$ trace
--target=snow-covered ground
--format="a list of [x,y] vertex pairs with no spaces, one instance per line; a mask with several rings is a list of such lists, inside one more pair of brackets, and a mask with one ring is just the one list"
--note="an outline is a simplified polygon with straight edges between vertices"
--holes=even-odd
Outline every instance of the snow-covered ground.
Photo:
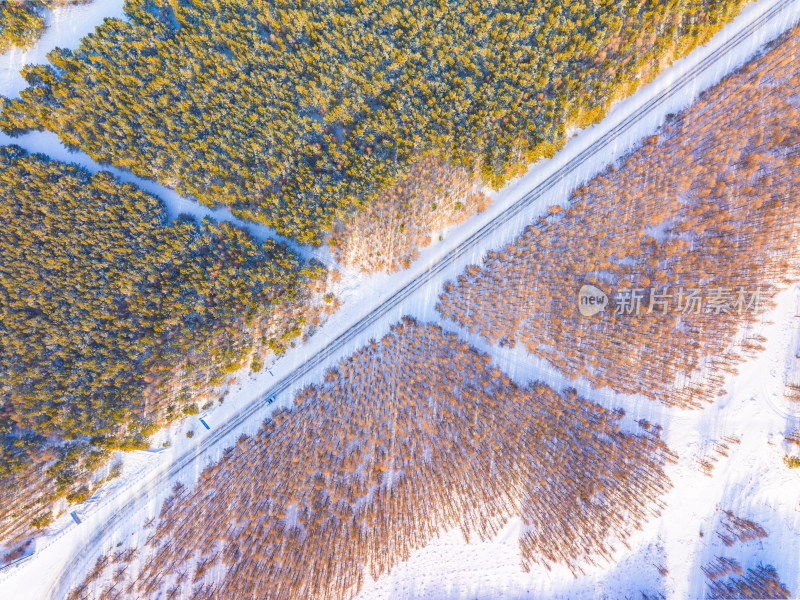
[[[672,597],[698,597],[703,592],[698,565],[712,558],[708,535],[700,538],[700,527],[709,527],[717,505],[758,522],[770,531],[770,539],[732,550],[754,557],[739,561],[747,567],[760,558],[775,565],[792,591],[798,591],[798,499],[800,495],[800,476],[779,462],[785,450],[780,439],[793,415],[786,409],[780,410],[783,372],[796,351],[796,289],[786,293],[765,331],[769,348],[737,376],[729,396],[702,411],[682,412],[632,398],[618,397],[604,390],[590,394],[594,401],[627,409],[626,421],[641,417],[663,425],[667,443],[682,459],[669,473],[677,485],[669,497],[664,517],[636,536],[618,564],[575,581],[565,572],[523,574],[520,568],[515,532],[519,524],[511,522],[502,535],[490,543],[465,544],[458,533],[449,534],[415,554],[409,562],[365,589],[362,597],[446,598],[555,596],[576,597],[619,597],[640,591],[663,591]],[[76,526],[64,515],[51,535],[40,540],[35,558],[0,575],[0,597],[18,598],[57,597],[65,589],[54,584],[67,563],[71,571],[60,583],[77,582],[98,554],[122,540],[138,541],[144,519],[156,513],[175,480],[191,483],[203,467],[222,453],[242,433],[253,433],[275,406],[290,404],[294,389],[319,378],[326,365],[320,366],[237,429],[209,446],[208,435],[231,419],[278,381],[402,286],[416,278],[475,231],[629,115],[658,95],[780,0],[761,0],[751,5],[707,45],[698,49],[630,98],[618,103],[602,123],[577,133],[554,158],[537,164],[523,177],[495,194],[489,210],[446,232],[444,241],[430,246],[406,272],[367,278],[345,270],[338,294],[345,304],[306,345],[295,349],[253,378],[242,373],[240,382],[208,416],[209,432],[193,417],[159,434],[154,446],[169,438],[172,446],[155,456],[125,456],[123,473],[101,501],[84,508],[82,525]],[[698,94],[747,60],[759,48],[799,19],[800,2],[795,2],[694,80],[684,92],[657,106],[609,147],[571,172],[560,185],[453,263],[425,288],[387,312],[380,321],[330,357],[329,363],[352,352],[370,338],[378,338],[403,315],[410,314],[421,320],[440,320],[433,307],[442,281],[457,276],[467,264],[479,262],[485,252],[513,239],[528,223],[554,204],[565,204],[569,191],[627,152],[639,140],[655,131],[668,115],[689,105]],[[521,381],[540,378],[557,388],[565,383],[559,374],[517,353],[490,349],[499,366]],[[699,472],[695,459],[710,452],[713,441],[731,433],[742,437],[729,459],[720,460],[712,479]],[[168,483],[150,489],[146,482],[191,449],[200,451],[195,462]],[[51,139],[32,134],[13,141],[32,151],[43,151],[59,159],[63,149]],[[126,501],[146,488],[148,501],[137,505],[112,532],[99,531],[110,515],[126,509]],[[660,581],[653,564],[665,565],[670,573]],[[464,336],[478,347],[486,349],[477,338]],[[184,436],[190,428],[196,434],[190,439]]]

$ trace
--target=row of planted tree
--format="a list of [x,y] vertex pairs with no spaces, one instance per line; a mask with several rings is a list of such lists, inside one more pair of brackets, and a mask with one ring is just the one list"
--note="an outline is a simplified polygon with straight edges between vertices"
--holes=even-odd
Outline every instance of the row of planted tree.
[[[760,563],[753,568],[744,569],[737,559],[725,556],[719,556],[701,567],[707,579],[706,598],[715,600],[734,599],[792,598],[791,591],[781,581],[778,573],[774,566]],[[746,544],[769,537],[766,530],[758,524],[750,520],[739,517],[729,511],[722,511],[722,517],[717,527],[716,535],[727,548],[739,544]]]
[[257,596],[276,598],[345,598],[357,592],[369,577],[378,578],[444,531],[459,527],[467,540],[492,538],[514,515],[524,522],[519,542],[524,569],[561,564],[578,573],[589,564],[605,561],[644,522],[660,513],[660,497],[670,486],[663,465],[675,458],[658,437],[658,427],[631,433],[620,429],[621,412],[607,410],[569,390],[559,393],[539,382],[520,387],[490,364],[490,359],[443,329],[406,318],[381,339],[373,341],[326,372],[323,381],[298,392],[293,409],[277,412],[254,438],[242,438],[219,462],[207,468],[193,490],[178,486],[150,528],[146,544],[104,556],[70,598],[148,598],[152,597],[233,598]]
[[[800,276],[800,211],[794,197],[800,183],[798,84],[800,73],[796,59],[800,36],[797,30],[788,33],[773,49],[714,87],[626,158],[574,192],[565,210],[555,207],[510,244],[486,256],[482,265],[469,266],[461,276],[445,285],[438,307],[442,315],[495,344],[520,344],[572,378],[582,378],[593,385],[685,406],[697,406],[724,392],[724,374],[735,373],[743,357],[763,349],[763,340],[751,327],[773,304],[774,295]],[[588,318],[579,311],[579,289],[590,283],[609,298],[605,309]]]

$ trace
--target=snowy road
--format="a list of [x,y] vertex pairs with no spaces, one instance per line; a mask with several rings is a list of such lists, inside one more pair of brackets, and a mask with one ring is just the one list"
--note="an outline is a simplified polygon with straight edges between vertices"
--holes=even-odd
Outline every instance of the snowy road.
[[159,503],[178,479],[191,480],[247,427],[262,420],[267,411],[265,399],[273,397],[287,398],[292,391],[370,337],[376,337],[405,312],[410,302],[429,302],[443,281],[456,275],[469,263],[478,261],[485,251],[516,235],[535,215],[543,213],[549,205],[563,203],[571,189],[623,154],[640,138],[653,132],[669,112],[676,112],[693,100],[698,93],[744,62],[755,50],[799,20],[800,4],[797,0],[764,0],[751,5],[706,46],[698,49],[632,97],[618,104],[603,122],[577,135],[555,158],[535,166],[528,175],[502,192],[488,212],[472,219],[449,235],[447,243],[426,250],[411,269],[388,278],[375,278],[374,285],[359,299],[346,299],[345,308],[353,309],[327,325],[323,331],[328,340],[317,337],[283,361],[278,382],[244,403],[190,447],[175,452],[97,506],[82,513],[83,524],[69,526],[39,549],[34,559],[0,577],[4,597],[65,598],[67,592],[99,553],[119,537],[118,532],[146,506]]

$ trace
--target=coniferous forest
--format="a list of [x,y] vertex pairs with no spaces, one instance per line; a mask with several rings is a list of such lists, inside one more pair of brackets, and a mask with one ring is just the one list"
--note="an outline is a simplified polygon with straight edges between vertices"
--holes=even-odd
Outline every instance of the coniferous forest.
[[[33,500],[19,493],[39,483],[40,473],[29,472],[42,458],[42,447],[48,446],[49,481],[54,484],[50,497],[74,493],[84,467],[99,466],[111,449],[141,447],[162,419],[164,408],[147,391],[168,379],[175,366],[195,363],[194,368],[237,366],[250,353],[252,344],[240,344],[235,332],[251,329],[274,313],[286,330],[297,325],[285,316],[292,305],[302,305],[308,283],[324,271],[320,265],[308,264],[287,249],[271,241],[261,244],[231,224],[180,217],[169,224],[163,201],[105,173],[94,174],[8,145],[0,148],[0,224],[0,378],[4,400],[0,417],[2,441],[1,477],[4,507]],[[52,435],[66,442],[54,449],[45,443]],[[23,515],[34,507],[18,506]]]
[[26,48],[33,44],[41,35],[46,27],[45,20],[43,15],[45,10],[57,4],[77,4],[91,0],[3,0],[0,4],[0,54],[13,47]]
[[41,34],[45,26],[44,20],[37,9],[44,7],[44,3],[27,3],[5,2],[0,5],[0,52],[4,52],[13,46],[24,48],[32,44]]
[[56,132],[66,144],[85,150],[96,161],[130,169],[139,176],[153,178],[211,206],[229,205],[237,215],[275,227],[279,233],[303,243],[319,243],[334,221],[371,202],[406,172],[413,157],[435,151],[454,163],[478,170],[485,181],[496,188],[538,156],[547,155],[562,144],[566,126],[597,121],[612,100],[629,93],[670,61],[707,39],[739,10],[742,1],[689,0],[632,2],[605,0],[601,3],[542,1],[413,2],[404,0],[334,2],[316,0],[306,3],[233,0],[130,0],[126,6],[130,21],[108,20],[74,52],[55,48],[49,56],[52,65],[25,67],[29,87],[19,99],[7,100],[0,124],[8,134],[43,128]]

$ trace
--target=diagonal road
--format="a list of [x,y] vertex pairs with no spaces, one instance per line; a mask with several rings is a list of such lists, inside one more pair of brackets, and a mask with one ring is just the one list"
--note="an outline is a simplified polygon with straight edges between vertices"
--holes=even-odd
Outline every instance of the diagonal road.
[[[119,524],[143,507],[158,489],[186,470],[196,466],[207,450],[233,433],[262,409],[267,399],[284,393],[321,365],[419,290],[425,287],[475,248],[490,235],[513,219],[550,191],[561,186],[571,172],[586,162],[599,156],[624,134],[648,117],[653,111],[682,94],[691,94],[691,86],[698,76],[720,64],[728,54],[776,18],[786,18],[784,11],[798,0],[780,0],[768,10],[753,18],[752,22],[695,65],[661,92],[638,108],[483,225],[413,279],[407,282],[265,392],[251,401],[238,412],[204,438],[204,445],[190,449],[175,459],[167,469],[152,473],[122,489],[112,498],[105,500],[104,505],[117,499],[117,509],[85,539],[50,588],[49,598],[64,599],[75,575],[92,551],[100,546],[106,536],[110,536]],[[70,531],[70,526],[38,551],[44,550]],[[13,571],[30,568],[35,561],[22,566]]]

